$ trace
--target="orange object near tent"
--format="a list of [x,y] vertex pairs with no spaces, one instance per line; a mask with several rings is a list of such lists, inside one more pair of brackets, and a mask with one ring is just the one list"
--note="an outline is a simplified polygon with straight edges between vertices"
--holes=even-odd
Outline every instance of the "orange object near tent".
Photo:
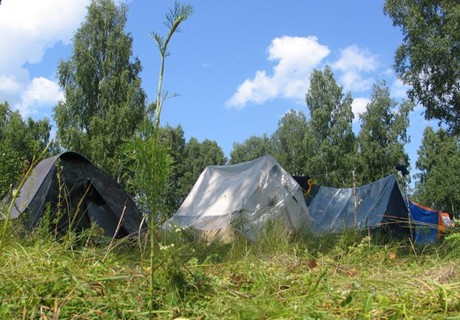
[[452,228],[456,225],[455,224],[450,218],[450,217],[449,213],[445,212],[440,212],[439,215],[439,221],[438,238],[442,236],[443,232],[444,234],[448,228]]
[[[432,229],[431,233],[432,241],[435,241],[435,238],[441,238],[444,233],[450,228],[454,227],[454,223],[447,212],[441,212],[429,207],[420,204],[410,200],[411,209],[411,213],[416,225],[419,225],[419,227],[428,228]],[[420,235],[420,240],[428,235]],[[427,238],[423,240],[427,240]]]

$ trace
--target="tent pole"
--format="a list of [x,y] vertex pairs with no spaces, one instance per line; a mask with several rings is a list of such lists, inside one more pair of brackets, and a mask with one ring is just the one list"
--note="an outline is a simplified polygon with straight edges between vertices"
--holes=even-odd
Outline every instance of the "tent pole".
[[356,230],[358,227],[358,221],[357,206],[358,208],[357,198],[356,185],[355,170],[352,171],[353,183],[353,188],[354,206],[354,224]]
[[413,221],[410,209],[409,199],[408,192],[408,187],[407,178],[404,176],[403,175],[404,189],[406,202],[406,206],[408,211],[408,216],[409,224],[410,236],[411,240],[414,240],[413,227]]

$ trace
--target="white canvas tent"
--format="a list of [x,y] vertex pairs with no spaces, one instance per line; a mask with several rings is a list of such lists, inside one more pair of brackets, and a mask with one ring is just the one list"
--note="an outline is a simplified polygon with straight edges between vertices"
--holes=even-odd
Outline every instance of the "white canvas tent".
[[234,165],[216,166],[208,166],[201,174],[191,191],[178,210],[165,224],[163,228],[180,227],[192,228],[206,235],[209,240],[220,239],[228,239],[236,232],[241,234],[249,240],[255,240],[263,228],[270,221],[282,226],[285,231],[306,231],[311,221],[301,188],[293,178],[270,156],[265,156],[254,160]]

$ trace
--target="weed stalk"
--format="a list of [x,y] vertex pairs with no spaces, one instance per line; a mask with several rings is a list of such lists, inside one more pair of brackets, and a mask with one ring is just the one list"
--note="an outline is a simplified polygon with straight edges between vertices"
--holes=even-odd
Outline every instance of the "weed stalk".
[[[167,97],[167,94],[164,94],[162,88],[165,63],[165,59],[169,54],[168,49],[168,45],[174,33],[180,31],[179,27],[181,23],[188,19],[191,15],[194,8],[190,5],[183,5],[176,1],[174,7],[166,16],[166,20],[165,24],[169,29],[166,39],[157,33],[151,33],[158,47],[161,56],[159,76],[157,91],[157,95],[152,112],[148,117],[153,117],[153,135],[150,140],[153,148],[153,160],[150,164],[153,168],[154,178],[151,199],[151,213],[149,221],[150,257],[150,284],[149,289],[150,293],[149,310],[152,315],[154,304],[155,258],[155,232],[157,225],[157,217],[159,206],[159,193],[161,189],[162,175],[168,171],[168,168],[161,168],[160,165],[169,165],[168,161],[165,157],[159,145],[158,137],[158,133],[160,122],[160,117],[164,101]],[[156,160],[164,160],[162,161],[154,161]]]

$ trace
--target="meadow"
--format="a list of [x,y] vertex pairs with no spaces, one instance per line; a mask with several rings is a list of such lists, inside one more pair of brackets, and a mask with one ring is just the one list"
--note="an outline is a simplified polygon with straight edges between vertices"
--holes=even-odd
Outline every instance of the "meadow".
[[[349,232],[337,235],[309,236],[282,236],[267,229],[255,244],[238,239],[231,243],[206,243],[198,241],[185,230],[179,229],[157,235],[155,274],[155,293],[153,297],[149,294],[149,252],[147,240],[143,237],[116,240],[104,238],[95,227],[78,235],[69,233],[64,239],[56,240],[44,227],[28,233],[12,222],[7,236],[3,239],[0,262],[0,319],[7,319],[279,319],[460,319],[460,233],[451,233],[434,245],[418,246],[407,240],[385,240],[367,233]],[[149,310],[149,299],[153,300],[153,310]]]

